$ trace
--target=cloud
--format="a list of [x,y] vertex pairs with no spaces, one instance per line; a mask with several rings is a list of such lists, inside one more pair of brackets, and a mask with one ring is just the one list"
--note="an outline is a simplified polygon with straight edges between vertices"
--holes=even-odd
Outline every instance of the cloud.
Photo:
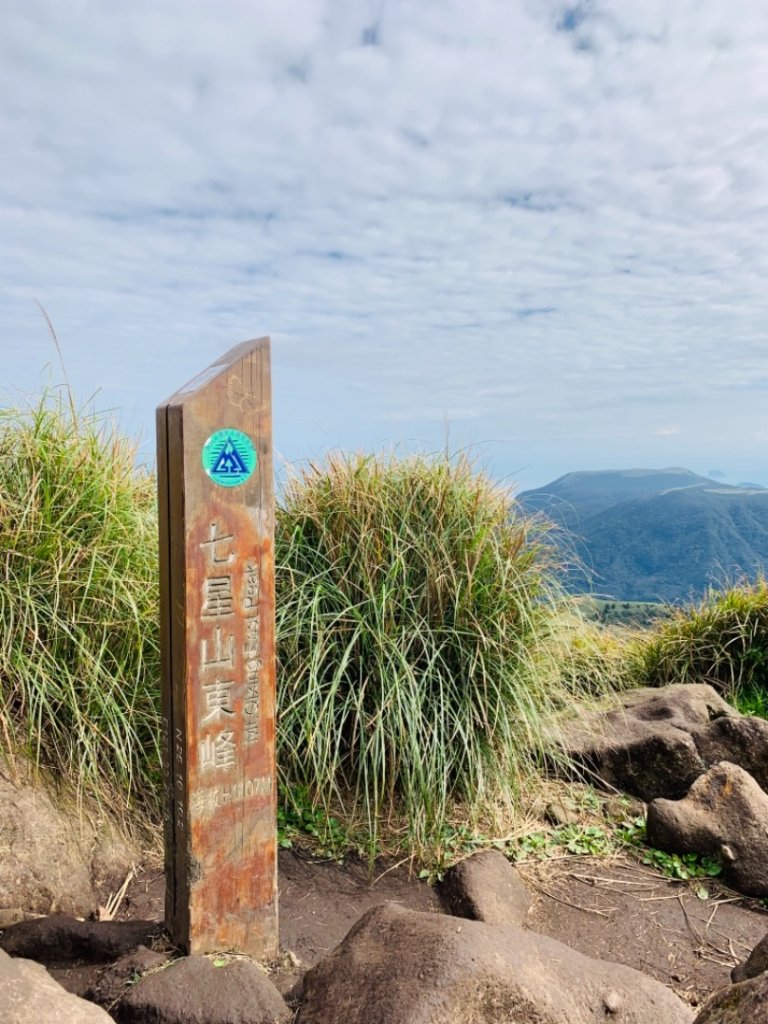
[[681,432],[680,427],[676,425],[669,425],[660,427],[654,431],[654,435],[658,437],[677,437]]
[[85,393],[101,383],[107,404],[127,405],[148,426],[153,405],[236,340],[267,332],[274,336],[277,424],[287,451],[308,454],[320,423],[333,444],[375,439],[397,422],[440,434],[446,415],[498,437],[551,432],[609,438],[617,423],[650,437],[659,421],[690,428],[703,401],[729,412],[732,436],[745,437],[744,390],[768,378],[765,148],[768,125],[768,18],[762,0],[740,0],[728,11],[716,0],[610,0],[606,2],[338,0],[232,0],[219,8],[196,0],[124,4],[30,0],[6,14],[0,48],[2,168],[0,172],[0,343],[6,380],[27,387],[51,351],[32,298],[43,301],[59,330],[73,377]]

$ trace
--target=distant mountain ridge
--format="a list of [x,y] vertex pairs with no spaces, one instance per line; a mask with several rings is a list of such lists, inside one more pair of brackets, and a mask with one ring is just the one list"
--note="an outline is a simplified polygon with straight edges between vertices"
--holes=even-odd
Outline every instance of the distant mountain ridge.
[[703,594],[707,587],[743,576],[755,578],[768,563],[768,489],[757,486],[732,486],[678,467],[659,470],[637,469],[569,473],[542,488],[522,492],[517,499],[526,510],[543,514],[565,530],[563,546],[575,554],[588,571],[569,570],[566,583],[572,592],[593,592],[626,601],[685,601]]

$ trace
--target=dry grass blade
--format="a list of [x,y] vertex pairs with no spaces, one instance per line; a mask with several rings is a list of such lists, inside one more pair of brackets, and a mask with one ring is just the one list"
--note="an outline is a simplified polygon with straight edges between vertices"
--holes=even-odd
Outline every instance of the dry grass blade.
[[585,906],[559,896],[543,886],[539,883],[533,883],[534,888],[549,898],[563,905],[597,916],[605,918],[610,918],[617,908],[603,909]]
[[44,318],[58,355],[61,369],[65,384],[69,402],[71,416],[73,424],[77,422],[77,410],[73,392],[70,383],[63,354],[57,333],[48,312],[39,300],[35,299],[35,302]]
[[129,871],[119,890],[111,895],[107,901],[106,906],[99,906],[98,911],[98,921],[113,921],[125,896],[130,883],[136,875],[135,865]]

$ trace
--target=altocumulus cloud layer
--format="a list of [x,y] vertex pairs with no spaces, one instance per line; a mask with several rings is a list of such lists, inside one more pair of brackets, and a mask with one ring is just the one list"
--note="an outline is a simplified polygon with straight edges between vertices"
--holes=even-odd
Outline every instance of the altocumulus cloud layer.
[[53,350],[33,300],[42,301],[56,324],[76,388],[83,396],[101,387],[100,405],[120,407],[148,433],[154,404],[235,341],[264,332],[274,337],[278,446],[291,458],[315,455],[326,445],[356,446],[401,439],[440,443],[447,423],[453,443],[486,442],[492,469],[541,482],[550,474],[591,465],[686,462],[766,475],[768,156],[768,8],[763,0],[587,0],[570,5],[547,0],[165,0],[118,5],[101,0],[27,0],[6,10],[0,42],[0,264],[0,344],[5,385],[32,389]]

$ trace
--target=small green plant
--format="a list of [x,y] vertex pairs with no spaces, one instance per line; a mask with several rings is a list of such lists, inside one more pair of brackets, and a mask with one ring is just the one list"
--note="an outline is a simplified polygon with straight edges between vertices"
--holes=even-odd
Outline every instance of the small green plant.
[[494,847],[506,852],[507,844],[499,840],[494,840],[467,824],[445,823],[431,850],[428,866],[423,867],[419,873],[419,878],[433,882],[442,880],[445,871],[463,857],[484,848]]
[[278,845],[284,849],[290,849],[298,842],[309,845],[313,853],[320,857],[327,857],[334,860],[340,860],[349,852],[357,849],[354,838],[349,829],[335,817],[329,814],[321,807],[314,806],[309,800],[306,790],[299,787],[290,791],[290,794],[281,789],[281,802],[277,811]]
[[665,852],[647,845],[646,820],[642,817],[636,817],[627,822],[616,834],[618,839],[641,854],[642,863],[655,868],[668,877],[681,880],[718,877],[722,872],[722,862],[716,857],[694,853],[678,854]]
[[564,853],[587,856],[600,856],[613,852],[614,846],[611,831],[598,825],[576,824],[569,824],[556,829],[535,831],[525,834],[509,846],[509,855],[513,860],[544,859]]
[[595,814],[601,811],[604,805],[604,801],[591,786],[585,785],[569,798],[565,800],[566,806],[571,805],[573,810]]
[[734,696],[733,701],[736,707],[742,714],[764,718],[768,719],[768,688],[757,684],[751,684],[738,690]]
[[[717,878],[723,870],[719,858],[695,854],[671,854],[648,846],[644,816],[637,817],[605,820],[604,824],[574,823],[555,828],[536,829],[510,840],[494,840],[467,825],[445,826],[440,844],[432,861],[422,869],[419,877],[433,881],[441,879],[446,869],[463,857],[480,849],[492,847],[502,850],[511,861],[541,861],[564,855],[602,857],[630,851],[644,864],[652,867],[671,879],[684,880]],[[709,898],[708,889],[700,886],[696,891],[701,899]],[[587,789],[583,795],[590,796]]]
[[653,848],[648,848],[643,857],[642,863],[657,868],[665,875],[671,878],[685,880],[700,878],[711,878],[719,876],[722,871],[722,864],[715,858],[700,855],[695,853],[683,854],[672,854]]
[[570,853],[577,855],[599,856],[608,853],[611,847],[611,837],[601,826],[579,825],[566,825],[555,833],[556,843]]
[[646,821],[644,816],[639,815],[632,818],[626,819],[616,830],[616,837],[618,841],[624,844],[635,847],[642,846],[646,840]]
[[565,854],[591,856],[603,856],[616,851],[617,847],[611,829],[589,824],[569,824],[560,828],[534,830],[511,840],[493,839],[465,825],[443,827],[440,844],[436,848],[436,857],[420,871],[419,877],[433,881],[443,878],[445,870],[463,857],[480,849],[495,848],[501,850],[511,861],[544,860],[548,858]]
[[513,860],[536,859],[545,859],[550,853],[554,844],[553,843],[551,834],[544,831],[535,831],[527,834],[518,839],[510,851]]

